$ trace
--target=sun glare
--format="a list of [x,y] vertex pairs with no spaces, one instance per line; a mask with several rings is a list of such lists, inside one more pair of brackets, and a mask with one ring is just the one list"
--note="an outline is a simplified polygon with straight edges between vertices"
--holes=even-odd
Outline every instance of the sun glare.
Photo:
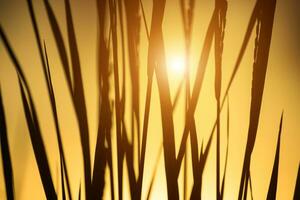
[[185,64],[185,60],[184,56],[180,56],[176,55],[178,56],[172,56],[168,61],[168,68],[169,72],[177,76],[179,75],[180,76],[184,74]]

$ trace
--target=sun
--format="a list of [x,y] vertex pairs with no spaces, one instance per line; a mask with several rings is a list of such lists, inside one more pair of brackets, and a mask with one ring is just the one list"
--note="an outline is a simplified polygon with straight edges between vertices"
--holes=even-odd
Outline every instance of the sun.
[[170,56],[167,63],[168,65],[168,69],[169,73],[170,73],[177,76],[183,76],[185,69],[185,64],[186,64],[184,56],[178,55],[172,55],[174,56]]

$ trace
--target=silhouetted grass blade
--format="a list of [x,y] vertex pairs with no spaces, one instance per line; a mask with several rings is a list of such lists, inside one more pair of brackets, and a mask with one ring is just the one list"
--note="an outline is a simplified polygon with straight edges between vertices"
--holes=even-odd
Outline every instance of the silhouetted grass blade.
[[40,36],[38,29],[37,21],[36,20],[33,7],[32,2],[32,0],[27,0],[27,3],[29,10],[31,20],[34,31],[35,37],[39,52],[40,60],[41,60],[44,72],[45,74],[46,65],[45,60],[43,54],[42,46]]
[[253,200],[253,194],[252,183],[251,174],[249,170],[249,182],[250,188],[251,200]]
[[[153,72],[152,74],[148,74],[147,79],[147,84],[146,95],[145,106],[143,122],[142,133],[141,153],[141,160],[139,160],[139,174],[137,182],[138,191],[141,190],[142,186],[144,170],[145,154],[146,150],[146,146],[148,130],[149,117],[151,101],[152,84],[153,78]],[[141,0],[140,1],[141,9],[143,17],[144,24],[146,31],[148,42],[150,41],[149,31],[146,20],[143,5]],[[139,191],[138,192],[138,193],[142,193]]]
[[[112,156],[111,153],[111,140],[110,138],[112,122],[112,114],[110,106],[109,93],[110,86],[109,83],[109,72],[108,74],[109,66],[109,51],[105,41],[104,35],[105,31],[106,11],[105,7],[106,3],[106,0],[97,1],[99,33],[98,34],[98,71],[99,103],[99,120],[97,138],[95,151],[94,162],[93,175],[92,180],[93,194],[93,198],[100,199],[102,198],[105,184],[105,168],[108,160],[110,169],[111,195],[111,199],[114,199],[114,189],[113,182],[112,167],[110,161]],[[107,150],[105,147],[105,139],[108,144]]]
[[222,64],[223,42],[225,29],[226,17],[227,5],[227,1],[225,0],[215,0],[215,9],[217,13],[218,16],[216,21],[217,23],[214,36],[215,36],[215,43],[214,41],[215,47],[215,93],[217,112],[217,124],[216,155],[216,199],[221,199],[220,196],[220,96],[221,92],[222,74]]
[[251,156],[253,149],[256,137],[258,126],[263,94],[266,73],[268,62],[269,51],[271,39],[275,8],[276,0],[270,1],[258,1],[261,2],[259,7],[260,11],[256,18],[258,19],[256,41],[254,53],[253,74],[252,83],[251,98],[250,115],[250,119],[248,133],[247,143],[246,147],[244,160],[242,174],[240,183],[239,194],[239,199],[243,198],[242,197],[243,189],[244,188],[243,184],[247,184],[245,177],[249,170],[251,160]]
[[224,194],[225,182],[227,166],[228,159],[228,155],[229,141],[229,132],[230,122],[230,118],[229,101],[229,97],[227,97],[227,142],[225,158],[225,164],[223,176],[221,188],[220,195],[220,199],[223,199]]
[[[131,23],[127,23],[127,39],[128,43],[129,65],[132,90],[131,95],[132,101],[131,99],[132,115],[132,133],[134,137],[134,122],[136,122],[137,128],[137,142],[138,146],[137,150],[138,156],[138,160],[140,160],[140,145],[141,147],[140,140],[140,121],[139,98],[140,94],[139,79],[139,58],[140,28],[139,4],[139,3],[139,0],[128,0],[124,2],[126,14],[126,20]],[[123,22],[120,18],[121,24],[122,26]],[[123,13],[120,12],[120,17]],[[120,11],[122,7],[120,5]]]
[[168,81],[167,77],[165,55],[165,50],[163,41],[162,30],[162,24],[165,6],[166,1],[154,0],[153,5],[152,20],[150,34],[150,40],[148,49],[148,76],[153,74],[152,70],[155,68],[155,72],[157,80],[160,103],[162,123],[163,133],[164,159],[165,157],[165,168],[167,183],[167,187],[168,197],[172,199],[178,199],[179,195],[177,179],[178,175],[175,168],[176,164],[174,129],[172,110],[173,110],[170,95],[170,90]]
[[78,196],[78,200],[81,200],[81,181],[79,185]]
[[159,148],[159,150],[158,154],[156,158],[155,165],[153,173],[151,177],[150,183],[147,194],[147,198],[145,199],[149,200],[152,190],[154,181],[155,179],[158,166],[159,162],[159,159],[162,153],[163,145],[161,144]]
[[193,171],[193,175],[195,179],[198,175],[198,165],[199,161],[198,148],[198,142],[196,128],[195,119],[193,119],[191,126],[190,134],[191,152],[192,159]]
[[48,18],[50,22],[52,32],[53,32],[57,48],[59,53],[60,59],[62,63],[64,71],[67,81],[68,86],[71,93],[72,93],[72,83],[71,78],[70,69],[68,61],[67,52],[63,39],[63,37],[56,18],[50,4],[48,0],[44,0],[45,5],[47,13]]
[[[143,172],[139,170],[139,175],[138,175],[140,182],[137,183],[134,172],[134,155],[137,151],[138,164],[140,164],[141,156],[141,149],[140,116],[140,105],[139,100],[140,96],[139,71],[139,54],[140,32],[140,15],[139,17],[140,4],[139,0],[129,0],[127,1],[123,1],[125,6],[126,16],[127,24],[127,31],[128,53],[130,74],[131,86],[131,128],[132,140],[131,151],[132,155],[126,155],[127,159],[127,164],[129,164],[129,157],[131,160],[129,169],[131,174],[129,178],[131,183],[130,186],[134,188],[132,188],[132,197],[136,199],[141,199],[142,184]],[[122,10],[122,1],[120,0],[119,13],[121,25],[121,32],[123,27]],[[135,150],[133,149],[135,144],[135,138],[137,135],[137,149]],[[122,101],[124,107],[125,105],[125,101]],[[123,90],[125,90],[124,85],[123,83]],[[123,71],[124,81],[125,77]],[[122,50],[124,46],[124,42],[122,48]],[[134,128],[136,123],[136,129]],[[125,97],[123,94],[123,98]],[[123,124],[124,120],[123,118]]]
[[24,82],[23,84],[24,84],[26,88],[29,88],[25,77],[24,74],[24,73],[18,60],[16,57],[12,48],[11,45],[10,45],[5,33],[4,32],[1,25],[0,26],[0,34],[5,47],[8,52],[9,55],[12,61],[17,72],[20,77]]
[[[243,40],[242,46],[239,52],[239,54],[234,66],[234,69],[231,74],[230,79],[225,90],[225,91],[221,104],[220,111],[222,110],[227,96],[230,88],[231,88],[233,81],[236,76],[238,70],[243,57],[247,46],[252,32],[256,21],[257,14],[259,11],[259,1],[257,1],[251,15],[247,28],[246,33]],[[216,119],[212,128],[211,133],[214,133],[215,129],[217,125],[217,119]]]
[[278,182],[278,174],[279,162],[280,146],[281,136],[282,128],[283,116],[283,112],[282,112],[279,129],[278,137],[277,142],[276,153],[274,162],[273,167],[271,178],[268,192],[267,197],[268,200],[271,200],[276,199],[276,194]]
[[[46,51],[45,43],[44,46],[46,56],[44,58],[40,36],[38,29],[37,22],[35,16],[33,7],[32,2],[33,1],[29,0],[27,1],[30,15],[35,35],[36,42],[38,47],[40,58],[40,59],[42,63],[44,75],[47,82],[47,86],[49,97],[51,102],[51,106],[55,122],[56,131],[58,140],[59,150],[63,160],[65,162],[65,158],[62,144],[57,115],[55,98],[51,81],[48,59]],[[71,195],[69,182],[67,168],[65,167],[67,182],[69,198],[72,199]],[[65,164],[63,165],[66,166]]]
[[123,169],[124,151],[124,147],[123,147],[121,127],[122,126],[121,121],[121,115],[120,110],[121,112],[120,101],[119,81],[118,62],[118,54],[117,50],[118,46],[117,41],[117,27],[116,6],[114,1],[113,0],[109,0],[110,22],[112,33],[112,37],[113,65],[114,76],[115,96],[115,102],[116,122],[117,150],[117,158],[118,180],[118,185],[119,199],[122,200],[123,198]]
[[14,200],[14,179],[12,165],[8,140],[7,133],[6,121],[5,119],[4,108],[2,99],[1,88],[0,89],[0,138],[1,152],[3,168],[5,184],[7,198],[10,199]]
[[300,164],[298,167],[298,170],[296,182],[294,193],[294,198],[293,196],[294,200],[300,199]]
[[203,143],[202,143],[200,155],[199,160],[198,158],[197,168],[195,172],[193,171],[195,177],[194,178],[194,184],[192,188],[192,193],[191,191],[190,199],[201,199],[202,185],[202,179],[203,173],[207,159],[209,153],[211,148],[212,140],[213,133],[211,133],[205,149],[203,153]]
[[70,200],[72,200],[72,196],[70,187],[70,183],[69,174],[67,169],[65,155],[63,147],[62,139],[61,138],[61,134],[59,126],[58,114],[57,113],[56,101],[53,88],[51,77],[50,69],[47,52],[46,45],[44,42],[44,51],[46,62],[45,77],[47,81],[48,91],[50,99],[51,106],[53,114],[55,125],[58,143],[59,150],[60,154],[60,158],[62,159],[62,163],[64,174],[66,179],[66,183],[68,192],[68,196]]
[[138,195],[136,191],[137,187],[137,183],[135,174],[134,170],[133,161],[133,149],[134,151],[133,144],[128,142],[127,133],[124,121],[122,121],[122,142],[124,150],[124,154],[126,159],[127,169],[128,176],[129,182],[129,187],[132,200],[133,199],[138,199],[140,198],[136,196]]
[[243,196],[243,200],[247,200],[248,188],[249,176],[249,172],[250,174],[249,169],[246,173],[245,177],[244,190]]
[[[55,190],[53,184],[48,163],[47,157],[44,146],[37,120],[35,109],[32,102],[28,84],[25,77],[20,65],[1,27],[0,28],[0,33],[5,46],[9,54],[9,55],[13,62],[19,77],[19,83],[22,96],[23,107],[24,109],[31,140],[40,175],[41,177],[46,196],[52,199],[56,199],[57,198]],[[24,86],[29,96],[29,104],[25,95]],[[30,107],[31,109],[33,111],[30,111]]]
[[196,77],[192,94],[189,104],[189,107],[186,114],[185,125],[179,149],[179,152],[177,158],[177,173],[179,173],[179,171],[184,154],[186,147],[186,143],[194,114],[198,100],[199,96],[201,90],[207,63],[208,62],[208,58],[212,44],[214,30],[215,28],[216,12],[215,10],[211,19],[206,33],[199,63],[198,68],[196,73]]
[[[42,182],[46,196],[49,199],[57,199],[56,193],[54,187],[51,175],[47,156],[38,121],[34,105],[33,106],[32,98],[30,93],[26,87],[24,88],[22,81],[21,81],[19,77],[19,83],[22,99],[24,111],[29,131],[31,142],[39,171]],[[25,89],[26,90],[29,100],[27,98],[25,93]]]
[[90,151],[89,136],[88,123],[86,105],[85,101],[83,85],[79,55],[75,34],[73,22],[69,0],[65,0],[65,4],[66,16],[68,35],[72,66],[73,75],[74,83],[74,89],[73,96],[75,108],[76,113],[79,125],[81,142],[83,155],[84,165],[84,172],[86,193],[86,197],[88,200],[91,194],[91,174]]
[[62,199],[65,200],[66,198],[65,190],[64,175],[63,165],[63,161],[60,156],[60,167],[61,181],[62,195]]

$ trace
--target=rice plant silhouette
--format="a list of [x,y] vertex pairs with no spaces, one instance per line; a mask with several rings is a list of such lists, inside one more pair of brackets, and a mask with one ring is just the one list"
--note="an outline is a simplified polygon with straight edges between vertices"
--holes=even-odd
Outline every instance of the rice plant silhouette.
[[[166,0],[152,0],[151,25],[147,20],[142,0],[96,0],[97,20],[97,43],[96,56],[98,104],[96,133],[91,133],[84,80],[83,68],[80,55],[81,51],[75,31],[75,20],[70,0],[64,0],[65,21],[60,21],[52,4],[47,0],[42,1],[53,37],[57,55],[61,63],[64,79],[70,98],[79,132],[81,157],[83,161],[83,179],[77,180],[71,179],[70,170],[72,166],[68,162],[67,146],[63,142],[64,133],[59,112],[60,106],[54,85],[51,60],[47,47],[48,42],[44,39],[37,21],[37,16],[32,0],[27,0],[27,6],[35,39],[34,45],[37,46],[47,93],[50,104],[50,109],[55,128],[59,160],[57,177],[60,183],[55,183],[49,160],[53,153],[48,151],[45,144],[47,140],[42,132],[37,106],[33,96],[34,91],[30,85],[30,77],[23,70],[27,67],[22,64],[1,23],[0,29],[1,41],[14,66],[17,75],[20,95],[36,164],[38,168],[39,177],[47,199],[101,199],[105,197],[112,199],[123,199],[124,193],[128,191],[131,199],[150,199],[161,155],[165,158],[163,163],[167,196],[170,199],[201,199],[204,185],[203,177],[212,149],[216,142],[215,173],[215,193],[213,198],[224,199],[225,188],[229,187],[227,171],[233,170],[228,166],[231,114],[232,109],[235,105],[230,103],[229,92],[236,77],[253,32],[255,36],[252,72],[251,95],[247,138],[240,178],[237,199],[246,199],[255,196],[252,184],[253,175],[250,170],[253,149],[257,137],[269,57],[276,4],[276,0],[257,0],[249,20],[237,58],[227,84],[222,81],[224,67],[223,62],[224,39],[227,33],[226,20],[229,6],[227,0],[215,0],[215,6],[206,31],[192,85],[191,83],[191,70],[193,63],[189,60],[192,50],[192,38],[196,11],[195,0],[179,0],[179,4],[184,38],[184,55],[186,59],[183,77],[173,99],[170,83],[168,79],[167,54],[163,34],[163,23],[165,12]],[[206,144],[199,144],[199,131],[196,127],[197,122],[195,115],[204,83],[206,72],[209,67],[214,67],[214,91],[216,118]],[[5,105],[2,100],[3,94],[0,89],[1,152],[5,187],[7,199],[15,199],[19,196],[15,194],[14,169],[22,166],[15,166],[11,158],[13,146],[8,141],[9,132],[7,126],[10,122],[5,115]],[[162,143],[153,144],[158,149],[153,171],[149,171],[145,163],[147,163],[146,149],[153,145],[149,142],[149,127],[151,106],[154,83],[157,88],[160,111]],[[266,199],[276,199],[280,158],[280,146],[284,123],[284,116],[282,111],[279,127],[276,151]],[[180,106],[180,98],[184,99],[182,115],[183,131],[179,143],[175,133],[178,128],[174,118],[175,109]],[[145,49],[140,49],[141,31],[145,31],[148,45],[146,60],[146,66],[141,65],[142,53]],[[293,199],[299,199],[299,167]],[[221,140],[222,126],[226,126],[226,143]],[[188,187],[188,173],[192,173],[193,183]],[[145,185],[145,174],[150,174],[149,186]],[[209,58],[214,55],[214,66],[208,64]],[[146,68],[146,76],[141,76],[141,68]],[[96,136],[95,147],[91,139],[91,134]],[[141,92],[141,86],[146,84],[146,92]],[[220,112],[226,108],[226,114],[223,118]],[[221,144],[226,146],[226,151],[222,153]],[[79,183],[77,192],[71,189]],[[190,157],[192,166],[187,166]],[[63,36],[66,28],[67,39]],[[183,172],[183,180],[179,177]],[[225,155],[223,161],[221,155]]]

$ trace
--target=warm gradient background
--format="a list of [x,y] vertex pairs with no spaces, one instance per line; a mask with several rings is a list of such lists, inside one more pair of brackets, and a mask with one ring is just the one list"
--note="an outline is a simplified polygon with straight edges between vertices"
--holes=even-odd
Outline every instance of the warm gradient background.
[[[277,0],[271,46],[258,132],[251,162],[251,171],[254,199],[266,199],[275,152],[280,116],[284,109],[283,131],[281,141],[279,172],[277,199],[292,199],[300,158],[300,44],[300,0]],[[55,130],[45,83],[27,7],[25,0],[0,0],[0,23],[7,35],[29,81],[37,110],[50,163],[52,176],[56,187],[60,189],[59,176],[59,161]],[[0,45],[0,83],[4,102],[14,174],[16,199],[38,199],[45,198],[39,176],[26,124],[15,70],[1,40]],[[46,42],[57,104],[60,123],[71,181],[72,193],[77,194],[80,181],[83,181],[83,169],[78,128],[64,76],[44,6],[43,1],[33,1],[41,36]],[[244,155],[249,119],[254,41],[253,33],[235,80],[229,93],[230,119],[229,154],[224,199],[233,199],[237,197]],[[98,120],[97,57],[97,29],[96,2],[73,0],[71,6],[81,61],[87,107],[91,146],[91,155],[94,155],[94,151]],[[224,89],[227,84],[239,51],[255,1],[228,0],[228,5],[223,57],[223,71],[222,84]],[[199,143],[206,142],[216,116],[214,90],[214,58],[211,53],[203,88],[195,115]],[[184,55],[184,39],[179,1],[167,0],[163,28],[164,39],[168,64],[173,57]],[[154,80],[150,114],[149,130],[146,153],[144,188],[148,187],[162,137],[160,107],[156,82]],[[196,1],[190,60],[191,64],[191,84],[198,63],[204,37],[214,6],[214,1]],[[146,76],[147,53],[148,45],[145,29],[142,21],[141,26],[140,61],[140,93],[141,117],[143,117],[147,81]],[[204,173],[203,199],[215,199],[215,139],[212,146]],[[161,156],[152,196],[155,200],[167,198],[163,156]],[[184,124],[184,89],[174,116],[177,151]],[[67,41],[64,7],[63,1],[50,1],[63,32],[65,41]],[[223,170],[226,144],[226,112],[222,112],[221,147],[221,175]],[[176,73],[170,69],[168,74],[173,96],[184,74]],[[148,26],[151,22],[152,0],[143,0]],[[5,198],[5,188],[1,162],[0,169],[0,199]],[[188,192],[191,188],[192,182],[191,162],[188,158]],[[129,198],[128,183],[125,183],[124,196]],[[180,194],[183,195],[182,188],[182,172],[179,178]],[[127,96],[126,112],[130,109],[130,95]],[[130,128],[130,114],[126,114],[127,123]],[[114,156],[116,154],[115,135],[113,141]],[[113,164],[116,172],[116,155]],[[109,198],[109,188],[104,195]],[[145,189],[141,195],[145,199]],[[125,181],[127,174],[124,169]]]

